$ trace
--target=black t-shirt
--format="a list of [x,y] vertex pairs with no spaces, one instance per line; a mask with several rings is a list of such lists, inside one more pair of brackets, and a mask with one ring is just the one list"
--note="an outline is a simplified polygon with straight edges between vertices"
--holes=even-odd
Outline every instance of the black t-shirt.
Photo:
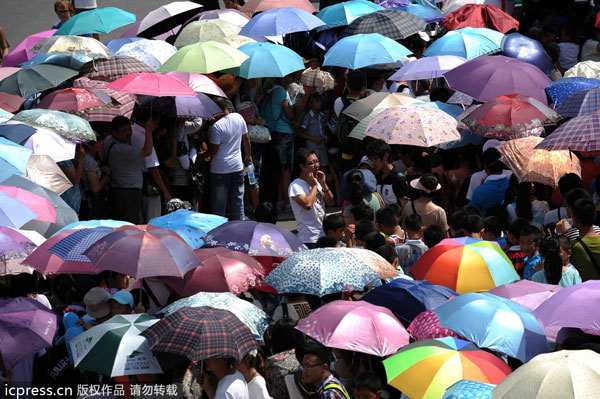
[[384,201],[386,205],[392,203],[398,203],[400,198],[409,198],[409,186],[405,175],[402,173],[394,166],[388,175],[383,179],[378,178],[377,189],[378,193]]

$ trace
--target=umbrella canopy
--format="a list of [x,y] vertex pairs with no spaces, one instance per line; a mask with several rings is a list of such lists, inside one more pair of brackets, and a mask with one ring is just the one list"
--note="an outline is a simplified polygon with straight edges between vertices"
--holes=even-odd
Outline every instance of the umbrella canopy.
[[118,56],[127,56],[132,57],[142,62],[150,67],[154,71],[160,68],[177,50],[173,45],[161,40],[152,40],[145,39],[122,46],[116,54]]
[[[25,273],[32,273],[32,269],[22,264],[23,260],[36,248],[37,244],[27,237],[19,230],[4,226],[0,226],[0,275],[7,275]],[[44,240],[42,236],[42,242]]]
[[[447,19],[438,9],[427,5],[419,4],[409,4],[407,5],[402,5],[396,8],[407,12],[423,20],[429,24],[435,22],[439,21],[443,21]],[[429,1],[425,0],[423,1]]]
[[111,102],[111,97],[99,91],[95,91],[91,89],[75,88],[68,88],[66,89],[58,90],[51,93],[43,98],[38,105],[38,108],[62,111],[81,111],[88,108],[103,106]]
[[3,92],[20,96],[21,97],[27,97],[47,89],[52,88],[77,75],[77,71],[65,67],[49,64],[42,64],[30,68],[22,69],[0,81],[0,92]]
[[67,67],[72,69],[79,70],[81,66],[88,62],[93,60],[93,57],[83,54],[78,53],[76,54],[65,55],[61,54],[39,54],[35,56],[25,63],[20,66],[23,68],[28,68],[36,65],[43,64],[50,64]]
[[142,96],[138,96],[140,107],[145,108],[149,108],[161,113],[170,117],[201,118],[209,118],[217,114],[222,113],[222,109],[206,95],[202,93],[196,93],[195,97],[174,97],[170,96],[166,97]]
[[395,40],[400,40],[424,30],[427,23],[423,20],[408,12],[399,10],[383,10],[370,13],[362,16],[354,20],[345,30],[342,36],[344,37],[358,34],[377,33]]
[[19,175],[26,173],[27,161],[32,152],[31,150],[6,139],[0,136],[0,178],[8,178],[14,174]]
[[0,226],[7,226],[17,228],[21,227],[31,220],[38,218],[39,215],[36,213],[29,207],[16,198],[10,195],[0,191]]
[[5,111],[10,112],[17,112],[25,101],[25,99],[16,95],[9,94],[0,92],[0,108]]
[[513,94],[517,93],[534,98],[547,105],[545,89],[550,82],[549,78],[536,66],[520,60],[503,56],[482,56],[465,63],[444,74],[450,88],[460,91],[469,95],[480,101],[488,101],[503,95]]
[[346,291],[362,291],[365,286],[377,279],[397,277],[398,273],[387,261],[375,253],[362,249],[323,248],[297,252],[285,260],[266,277],[264,282],[270,285],[280,293],[301,293],[320,296]]
[[389,38],[376,33],[358,34],[343,38],[335,43],[326,53],[323,65],[339,66],[344,68],[357,69],[374,65],[393,63],[406,56],[412,53],[406,47]]
[[56,220],[57,215],[56,211],[48,199],[45,198],[18,187],[0,186],[0,192],[12,197],[29,208],[38,215],[34,220],[39,220],[54,223]]
[[409,62],[392,75],[388,80],[400,81],[404,81],[430,79],[442,77],[444,73],[466,62],[465,58],[459,56],[447,55],[438,56],[424,57]]
[[469,3],[478,4],[490,4],[494,5],[509,14],[512,14],[513,8],[513,2],[510,1],[508,2],[500,0],[446,0],[442,7],[442,12],[446,15],[458,9],[466,4],[471,4]]
[[439,338],[452,337],[465,340],[465,338],[451,330],[447,328],[442,327],[434,308],[434,309],[427,310],[418,314],[410,324],[407,329],[411,335],[416,341]]
[[459,117],[459,121],[471,131],[488,138],[506,139],[519,138],[530,136],[538,136],[544,131],[542,126],[553,124],[560,120],[561,116],[546,105],[533,98],[516,94],[497,97],[481,105],[472,107]]
[[450,31],[440,38],[435,41],[428,47],[424,53],[425,57],[448,55],[460,56],[469,60],[476,58],[480,56],[495,53],[501,51],[501,44],[504,34],[490,29],[482,28],[463,28],[454,31]]
[[34,46],[42,40],[51,36],[57,31],[54,29],[33,34],[27,37],[10,51],[2,60],[2,67],[15,67],[27,61],[36,55],[31,51]]
[[112,40],[107,43],[106,42],[106,46],[113,54],[117,52],[120,48],[126,44],[128,44],[133,43],[137,41],[144,40],[143,38],[137,37],[124,37],[126,38],[121,38]]
[[[16,143],[21,143],[24,147],[33,151],[33,155],[44,155],[49,156],[56,162],[74,159],[76,146],[75,142],[68,139],[50,130],[39,127],[37,128],[11,120],[3,125],[0,125],[0,135]],[[49,168],[48,172],[52,172]]]
[[231,312],[251,330],[256,341],[262,341],[265,333],[269,325],[267,319],[268,315],[256,306],[245,300],[241,299],[229,292],[220,293],[204,292],[200,292],[189,297],[178,300],[164,308],[158,312],[168,315],[182,308],[190,308],[206,306],[217,309],[227,310]]
[[562,287],[558,285],[543,284],[527,280],[521,280],[511,284],[506,284],[496,287],[489,291],[490,294],[512,300],[514,302],[532,311],[533,311],[542,303],[560,291]]
[[58,316],[51,310],[34,299],[19,297],[0,301],[0,332],[1,342],[0,346],[1,364],[4,369],[10,370],[20,362],[44,348],[52,346],[54,337],[58,328]]
[[160,321],[140,334],[147,339],[153,352],[161,352],[174,354],[186,357],[193,363],[207,358],[230,357],[239,360],[243,359],[248,352],[259,348],[250,329],[231,312],[226,310],[207,307],[197,307],[193,308],[184,308],[168,315]]
[[91,262],[82,262],[66,261],[49,251],[55,244],[75,231],[73,230],[63,230],[49,238],[36,248],[22,263],[31,266],[40,273],[44,275],[65,274],[69,273],[82,274],[97,274],[93,269]]
[[201,20],[223,20],[231,23],[240,27],[240,28],[247,24],[250,19],[247,15],[242,12],[235,9],[220,9],[216,10],[212,10],[201,12],[198,19]]
[[245,36],[252,37],[273,36],[282,35],[295,32],[309,31],[325,24],[323,21],[304,10],[287,6],[286,7],[273,9],[262,12],[253,17],[241,30],[239,34]]
[[57,133],[70,140],[77,142],[96,140],[96,136],[90,125],[86,120],[75,115],[58,111],[41,109],[32,109],[19,112],[13,117],[12,121],[16,121],[25,123],[47,129]]
[[539,41],[535,40],[516,32],[513,32],[505,36],[502,42],[502,50],[504,55],[522,60],[536,66],[546,74],[550,74],[554,70],[554,65],[552,60],[546,51],[544,47]]
[[399,279],[395,279],[389,283],[373,289],[360,299],[375,305],[382,306],[390,310],[397,318],[410,323],[419,313],[436,307],[445,302],[449,299],[460,294],[446,287],[438,285],[433,285],[426,281]]
[[91,261],[96,271],[110,270],[131,276],[137,279],[156,276],[173,276],[182,277],[189,271],[202,265],[201,262],[181,237],[171,230],[146,225],[123,226],[99,240],[87,250],[84,253]]
[[196,92],[183,82],[175,77],[163,74],[151,73],[133,73],[116,80],[105,87],[120,92],[135,94],[139,94],[155,96],[195,96]]
[[24,177],[29,180],[60,195],[69,189],[73,186],[70,181],[59,167],[54,159],[46,155],[31,155],[28,162],[26,173]]
[[496,243],[464,237],[456,239],[445,239],[420,257],[410,270],[416,279],[429,281],[430,283],[442,285],[454,290],[461,294],[471,292],[486,291],[497,286],[520,280],[510,260]]
[[133,14],[115,7],[107,7],[103,8],[96,8],[91,10],[78,13],[67,20],[53,35],[78,35],[94,33],[108,33],[118,28],[135,22],[137,17]]
[[324,305],[299,322],[296,328],[325,346],[373,355],[382,357],[391,355],[399,349],[409,343],[409,335],[403,326],[388,309],[360,301],[356,302],[337,300]]
[[[21,68],[13,67],[0,67],[0,80],[2,80],[7,77],[21,70]],[[6,59],[5,57],[4,60]]]
[[389,144],[399,144],[423,147],[435,146],[442,143],[460,139],[456,120],[444,112],[425,105],[409,105],[407,106],[396,106],[388,109],[373,118],[369,123],[365,132],[366,136],[382,139]]
[[411,4],[410,0],[376,0],[376,3],[381,6],[387,9],[395,9],[399,7],[404,6]]
[[102,238],[113,232],[116,229],[109,227],[97,227],[93,228],[75,230],[68,234],[64,235],[62,239],[58,241],[48,249],[48,252],[55,255],[68,262],[76,262],[91,263],[89,259],[84,254],[85,251],[95,243]]
[[225,44],[237,49],[242,46],[246,44],[253,43],[257,42],[257,41],[251,38],[249,38],[245,36],[238,35],[234,35],[232,36],[228,36],[216,39],[215,41]]
[[112,54],[105,45],[93,38],[87,37],[68,35],[52,36],[41,41],[33,47],[32,52],[36,53],[57,54],[69,55],[74,54],[83,54],[95,57],[110,58]]
[[258,284],[264,277],[265,271],[262,265],[255,259],[244,253],[223,248],[206,248],[193,251],[203,265],[187,273],[183,278],[164,278],[165,283],[182,296],[190,296],[202,291],[207,292],[230,292],[237,295]]
[[239,10],[242,12],[256,13],[273,9],[287,7],[292,7],[304,10],[311,14],[317,11],[313,5],[307,0],[250,0]]
[[175,41],[175,45],[178,49],[187,45],[208,41],[215,40],[228,36],[237,35],[240,31],[240,26],[220,19],[206,19],[192,22],[184,27]]
[[203,6],[197,3],[186,1],[178,1],[163,5],[147,14],[142,20],[137,31],[137,36],[145,38],[152,38],[173,28],[180,25],[200,12]]
[[167,72],[172,71],[202,73],[210,73],[221,70],[238,67],[249,57],[237,49],[225,44],[214,41],[193,44],[182,48],[170,58],[159,68],[158,72]]
[[11,119],[11,118],[15,115],[2,109],[0,109],[0,124],[5,122]]
[[482,28],[488,28],[498,31],[502,33],[506,33],[511,30],[518,30],[519,25],[519,21],[514,18],[494,5],[488,4],[466,4],[454,11],[445,15],[449,20],[442,25],[447,29],[454,30],[465,27]]
[[348,25],[351,23],[357,18],[375,11],[383,10],[384,8],[376,4],[359,0],[351,0],[332,5],[322,9],[315,15],[319,18],[326,24],[316,29],[319,31]]
[[129,315],[117,315],[102,323],[93,327],[72,339],[69,343],[73,357],[75,368],[112,377],[128,375],[149,374],[162,374],[163,372],[157,360],[150,351],[148,342],[139,334],[160,320],[145,314],[131,314]]
[[497,385],[490,384],[464,379],[452,384],[445,392],[442,397],[442,399],[460,399],[464,398],[483,399],[492,399],[492,389]]
[[116,56],[109,59],[100,59],[89,62],[83,65],[80,70],[80,75],[85,76],[90,79],[107,81],[111,82],[130,74],[137,73],[151,73],[155,71],[152,68],[135,58],[127,56]]
[[592,397],[600,388],[600,355],[592,350],[586,349],[574,351],[566,350],[539,355],[515,371],[494,388],[492,395],[494,399],[525,398],[537,399],[557,397],[573,399]]
[[572,95],[580,91],[587,90],[600,87],[600,80],[596,79],[574,77],[569,78],[563,78],[552,82],[545,88],[546,92],[552,101],[553,106],[555,109],[562,104],[562,102]]
[[414,103],[419,101],[408,95],[399,93],[374,93],[363,99],[358,100],[346,107],[342,112],[349,117],[358,121],[363,119],[376,109],[385,109],[400,105],[406,105]]
[[123,93],[107,88],[108,82],[100,80],[91,80],[87,77],[76,79],[73,83],[73,88],[84,88],[96,90],[105,93],[115,100],[103,107],[92,108],[83,110],[80,114],[81,117],[89,121],[110,122],[116,116],[124,116],[128,118],[131,116],[136,100],[136,96],[132,94]]
[[168,72],[165,74],[175,77],[179,79],[190,86],[194,91],[217,96],[228,97],[219,86],[211,79],[204,75],[196,73],[182,72],[174,71],[172,72]]
[[594,113],[592,114],[574,118],[561,125],[535,147],[535,149],[542,149],[550,151],[561,150],[579,151],[584,153],[592,154],[600,152],[600,113]]
[[564,73],[563,78],[579,77],[582,78],[598,79],[600,76],[600,62],[594,61],[584,61],[580,62],[570,69]]
[[581,90],[567,97],[556,109],[559,114],[566,117],[574,117],[592,114],[600,110],[600,88],[596,87],[588,90]]
[[431,340],[425,340],[414,342],[400,349],[398,353],[383,361],[389,384],[412,398],[438,399],[450,385],[463,379],[468,379],[480,382],[496,384],[503,380],[512,370],[502,360],[489,353],[481,350],[469,342],[450,337]]
[[98,227],[110,227],[116,229],[123,226],[132,226],[132,224],[128,222],[108,219],[102,220],[93,220],[81,221],[75,222],[65,226],[55,234],[61,233],[67,230],[74,230],[91,228]]
[[198,249],[204,245],[204,235],[215,228],[227,222],[227,218],[210,214],[206,214],[180,209],[172,213],[159,217],[151,219],[148,224],[155,226],[172,230],[181,236],[192,249]]
[[233,73],[245,79],[249,79],[265,77],[283,77],[297,71],[305,69],[302,57],[292,50],[284,46],[266,42],[262,43],[250,43],[242,46],[238,49],[249,56],[239,67],[239,72],[236,68]]

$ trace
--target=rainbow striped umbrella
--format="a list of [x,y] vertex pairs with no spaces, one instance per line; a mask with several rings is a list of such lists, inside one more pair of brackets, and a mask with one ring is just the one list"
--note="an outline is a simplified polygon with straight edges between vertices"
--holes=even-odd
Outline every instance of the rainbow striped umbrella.
[[487,291],[500,285],[514,282],[520,279],[510,260],[495,242],[484,241],[466,237],[450,239],[444,240],[421,256],[411,269],[413,276],[419,280],[426,280],[433,284],[442,285],[454,290],[459,293],[478,292]]

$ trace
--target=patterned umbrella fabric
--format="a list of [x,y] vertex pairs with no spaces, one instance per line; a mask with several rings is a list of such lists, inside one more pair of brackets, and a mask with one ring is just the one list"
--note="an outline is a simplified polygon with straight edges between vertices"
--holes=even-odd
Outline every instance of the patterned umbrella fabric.
[[96,228],[78,229],[67,235],[48,249],[48,252],[57,256],[66,261],[75,262],[86,262],[91,263],[89,259],[83,253],[100,239],[113,232],[116,229],[109,227],[94,227]]
[[407,48],[393,40],[377,33],[372,33],[368,34],[358,34],[343,38],[335,43],[326,53],[323,65],[330,66],[336,66],[353,69],[358,69],[374,65],[393,63],[411,53]]
[[566,117],[574,117],[592,114],[600,110],[600,87],[578,91],[565,99],[556,109],[558,113]]
[[383,361],[389,384],[412,398],[439,399],[450,385],[463,379],[467,379],[486,383],[497,384],[511,373],[511,368],[500,359],[490,353],[481,350],[469,342],[453,338],[442,338],[438,339],[418,341],[405,346],[395,355]]
[[442,143],[460,139],[460,135],[457,129],[457,121],[445,112],[421,105],[410,105],[408,106],[398,106],[387,109],[372,119],[367,126],[365,133],[368,136],[384,140],[389,144],[398,144],[425,147],[435,146]]
[[447,328],[442,327],[439,319],[434,310],[436,309],[430,309],[418,314],[408,327],[407,329],[413,338],[418,341],[428,339],[452,337],[464,340],[465,338],[451,330]]
[[207,307],[197,307],[195,308],[184,308],[170,314],[160,321],[144,331],[140,334],[147,339],[153,352],[169,353],[187,357],[190,361],[195,362],[209,358],[218,358],[229,357],[240,360],[249,352],[259,348],[250,329],[232,313],[226,310]]
[[400,81],[404,81],[439,78],[442,77],[444,73],[462,64],[467,61],[462,57],[450,55],[444,55],[442,56],[423,57],[412,61],[406,64],[390,77],[389,80]]
[[453,239],[445,239],[437,245],[423,254],[412,267],[411,272],[416,279],[428,281],[433,284],[442,285],[461,293],[485,291],[500,285],[514,282],[520,279],[510,260],[496,243],[464,237]]
[[286,7],[273,9],[262,12],[253,17],[239,32],[240,35],[251,37],[273,36],[282,35],[295,32],[309,31],[318,27],[326,25],[323,21],[310,13],[301,9],[287,6]]
[[51,130],[74,142],[82,142],[92,140],[96,140],[96,136],[88,122],[78,116],[58,111],[41,109],[22,110],[13,117],[13,121],[23,122],[32,125],[37,126]]
[[80,221],[67,225],[60,230],[55,234],[58,234],[67,230],[71,230],[86,229],[98,227],[109,227],[115,229],[124,226],[131,226],[132,224],[128,222],[108,219],[102,220],[94,220]]
[[2,63],[3,68],[10,67],[15,67],[27,61],[36,55],[31,50],[34,46],[42,40],[51,36],[57,31],[53,29],[34,34],[26,37],[24,40],[17,45],[3,58]]
[[590,155],[600,153],[600,113],[594,113],[594,114],[577,117],[572,119],[561,125],[535,147],[535,149],[542,149],[550,151],[561,150],[579,151],[585,154]]
[[52,204],[49,200],[45,198],[21,188],[0,185],[0,192],[1,192],[12,197],[25,205],[38,215],[34,220],[44,221],[53,223],[56,222],[57,213]]
[[463,28],[454,31],[450,31],[440,38],[435,41],[428,47],[424,53],[425,57],[448,55],[460,56],[468,60],[474,59],[480,56],[496,53],[501,51],[501,43],[504,36],[502,33],[490,29],[482,28]]
[[196,249],[201,248],[204,244],[203,238],[206,233],[227,222],[227,218],[210,214],[205,214],[181,209],[172,213],[150,220],[148,224],[169,229],[174,231],[181,236],[192,249]]
[[121,38],[112,40],[107,43],[106,44],[107,47],[113,54],[117,52],[120,48],[126,44],[128,44],[145,39],[138,37],[124,37],[126,38]]
[[221,19],[209,19],[207,20],[201,20],[192,22],[184,27],[175,41],[175,47],[179,49],[187,45],[214,40],[229,36],[238,35],[241,29],[238,25],[232,23]]
[[124,93],[148,95],[153,96],[195,96],[196,92],[183,82],[177,78],[163,74],[151,73],[133,73],[118,79],[107,85],[107,88]]
[[98,8],[78,13],[67,20],[53,35],[80,35],[94,33],[108,33],[118,28],[135,22],[137,17],[133,14],[115,7],[106,7],[104,8]]
[[237,35],[233,35],[231,36],[227,36],[216,39],[215,41],[221,43],[225,44],[237,49],[242,46],[251,43],[256,43],[257,41],[251,38],[246,37],[246,36]]
[[17,112],[25,101],[25,99],[19,96],[7,93],[0,93],[0,109],[4,111],[11,112]]
[[30,268],[22,264],[23,260],[38,246],[30,239],[21,233],[19,230],[4,226],[0,226],[0,275],[7,275],[23,273],[31,273]]
[[57,54],[71,55],[72,54],[83,54],[95,57],[110,58],[113,54],[102,43],[95,39],[87,37],[67,35],[62,36],[52,36],[41,41],[33,47],[32,52],[36,53]]
[[284,261],[265,278],[264,282],[274,288],[280,293],[301,293],[320,296],[346,291],[362,291],[365,286],[377,279],[397,277],[398,273],[387,261],[375,253],[362,249],[323,248],[297,252]]
[[82,111],[88,108],[105,106],[113,100],[110,97],[104,93],[90,89],[74,88],[68,88],[66,89],[58,90],[51,93],[43,98],[38,105],[38,108],[61,111],[73,111],[75,112]]
[[381,357],[392,355],[400,348],[409,343],[409,335],[398,319],[386,308],[359,301],[355,302],[338,300],[324,305],[299,322],[296,328],[327,347],[335,348],[368,354]]
[[358,121],[363,119],[376,109],[385,109],[400,105],[406,105],[414,103],[419,101],[408,95],[397,93],[375,93],[356,101],[342,111],[344,114]]
[[568,70],[564,73],[563,78],[567,78],[578,77],[583,78],[596,79],[600,78],[600,62],[594,61],[584,61],[580,62],[573,67]]
[[405,11],[397,10],[383,10],[367,14],[356,19],[344,30],[343,37],[359,34],[377,33],[395,40],[400,40],[424,30],[427,23],[423,20]]
[[190,45],[182,48],[170,58],[159,68],[158,72],[166,72],[173,71],[197,73],[210,73],[226,69],[238,67],[249,57],[237,49],[226,44],[214,41],[210,41]]
[[73,77],[77,75],[77,71],[66,67],[49,64],[42,64],[29,68],[24,68],[0,81],[0,92],[3,92],[20,96],[21,97],[27,97],[42,91],[53,88]]
[[11,119],[11,118],[15,115],[2,109],[0,109],[0,124],[1,124]]
[[[74,159],[76,146],[75,142],[60,135],[51,130],[39,127],[34,127],[11,120],[0,126],[0,135],[16,143],[21,143],[26,148],[31,150],[34,155],[49,156],[56,162]],[[44,111],[39,108],[38,111]]]
[[216,10],[210,10],[199,13],[199,20],[213,20],[217,19],[226,21],[241,27],[245,26],[250,19],[247,15],[242,12],[235,9],[220,9]]
[[159,312],[168,315],[175,312],[180,309],[206,306],[217,309],[222,309],[230,311],[252,331],[256,341],[263,341],[263,337],[269,325],[267,318],[267,314],[257,307],[245,300],[239,298],[229,292],[220,293],[204,292],[200,292],[195,295],[178,300],[164,308]]
[[519,25],[519,21],[514,18],[496,6],[491,4],[467,4],[450,13],[446,14],[448,21],[443,24],[444,28],[451,30],[467,27],[480,28],[489,28],[504,33],[513,30],[518,30]]
[[289,7],[293,7],[301,9],[311,14],[317,11],[313,5],[307,0],[249,0],[239,11],[244,12],[256,13],[261,11],[265,11],[278,8]]
[[175,77],[179,79],[190,86],[194,90],[198,93],[199,92],[212,95],[223,97],[227,97],[221,88],[211,79],[204,75],[196,73],[180,72],[175,71],[173,72],[168,72],[165,74]]
[[150,67],[154,71],[160,68],[164,62],[172,56],[177,50],[174,46],[164,41],[143,39],[143,40],[124,45],[115,55],[118,56],[127,56],[132,57],[142,62]]
[[66,261],[48,251],[52,246],[75,231],[76,230],[62,230],[49,238],[35,249],[22,263],[32,267],[43,275],[66,274],[70,273],[81,274],[97,274],[93,269],[91,262],[78,262]]
[[546,88],[546,93],[551,97],[553,108],[557,108],[565,100],[573,94],[583,90],[587,90],[600,87],[600,80],[576,77],[569,78],[564,78],[551,82]]
[[383,10],[384,8],[376,4],[359,0],[351,0],[331,5],[320,10],[316,15],[319,18],[327,24],[316,29],[318,31],[349,25],[351,23],[357,18],[375,11]]
[[536,182],[554,187],[558,187],[558,180],[567,173],[573,173],[581,177],[581,165],[579,159],[566,150],[559,150],[547,151],[535,148],[545,139],[537,137],[526,137],[528,138],[514,139],[504,143],[498,148],[505,162],[521,182]]
[[404,6],[411,4],[410,0],[376,0],[376,3],[384,8],[389,9],[395,9],[399,7]]
[[442,397],[442,399],[492,399],[492,390],[496,385],[464,379],[452,384],[445,392]]
[[152,68],[135,58],[127,56],[116,56],[109,59],[97,59],[82,66],[80,70],[80,75],[85,76],[90,79],[99,80],[103,80],[111,82],[127,75],[134,73],[151,73],[155,71]]
[[492,289],[488,293],[511,300],[514,302],[532,311],[536,309],[544,302],[560,291],[562,287],[558,285],[543,284],[527,280],[522,280],[515,283],[502,285]]
[[73,83],[73,88],[86,88],[103,92],[115,100],[103,107],[87,109],[78,114],[87,121],[110,122],[116,116],[124,116],[128,118],[131,116],[136,100],[136,96],[132,94],[118,92],[114,90],[107,88],[108,82],[101,80],[91,80],[87,77],[76,79]]

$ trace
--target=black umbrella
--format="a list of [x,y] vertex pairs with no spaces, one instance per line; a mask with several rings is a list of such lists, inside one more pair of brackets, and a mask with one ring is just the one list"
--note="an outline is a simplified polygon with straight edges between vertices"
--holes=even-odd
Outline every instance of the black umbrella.
[[395,40],[403,39],[424,30],[427,23],[422,19],[405,11],[389,9],[378,11],[364,15],[356,19],[347,27],[342,36],[343,37],[359,34],[377,33]]
[[150,39],[184,23],[189,19],[193,17],[201,11],[203,7],[200,3],[177,1],[162,6],[150,12],[140,23],[137,36]]
[[16,95],[23,97],[27,97],[42,91],[55,87],[79,73],[75,70],[61,66],[49,64],[41,64],[28,68],[22,69],[16,73],[9,76],[0,82],[0,92],[3,92]]

